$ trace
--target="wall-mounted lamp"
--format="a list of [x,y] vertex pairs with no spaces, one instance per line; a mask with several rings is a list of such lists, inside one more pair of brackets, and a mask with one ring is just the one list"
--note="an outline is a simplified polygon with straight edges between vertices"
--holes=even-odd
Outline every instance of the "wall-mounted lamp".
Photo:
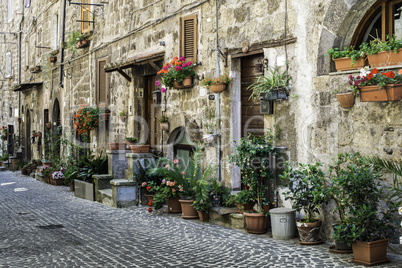
[[159,45],[161,46],[165,46],[166,45],[165,41],[159,41]]
[[205,79],[205,78],[204,74],[200,75],[196,75],[198,80],[201,81]]

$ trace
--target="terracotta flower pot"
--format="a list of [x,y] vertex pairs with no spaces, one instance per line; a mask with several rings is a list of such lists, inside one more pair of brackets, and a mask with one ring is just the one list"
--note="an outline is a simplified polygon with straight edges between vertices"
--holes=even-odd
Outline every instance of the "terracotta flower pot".
[[125,150],[126,146],[127,145],[123,142],[111,142],[107,143],[109,144],[109,149],[112,150]]
[[306,243],[306,244],[313,243],[319,243],[323,242],[319,238],[320,229],[322,224],[322,222],[317,220],[314,222],[309,222],[307,223],[299,221],[296,221],[296,226],[298,230],[300,241],[301,244]]
[[50,181],[52,185],[54,185],[58,186],[63,185],[63,180],[61,179],[56,179],[50,178]]
[[209,214],[205,212],[197,211],[198,216],[200,220],[201,221],[205,222],[209,221]]
[[355,97],[353,93],[354,92],[345,92],[347,93],[342,93],[336,94],[338,100],[340,104],[343,108],[346,108],[353,107],[354,103]]
[[168,131],[169,129],[169,122],[162,122],[161,121],[160,126],[163,131]]
[[226,87],[226,84],[220,84],[216,85],[212,85],[210,86],[210,90],[214,93],[223,93],[221,92],[225,91]]
[[367,65],[368,65],[368,63],[367,59],[361,58],[360,58],[352,65],[352,61],[349,57],[346,57],[342,58],[334,59],[335,65],[336,68],[338,72],[343,71],[349,70],[353,70],[360,69]]
[[193,78],[192,76],[188,76],[184,78],[183,81],[183,86],[192,86],[193,82]]
[[247,232],[255,234],[262,234],[267,232],[267,228],[268,218],[262,213],[252,213],[242,212],[245,217],[246,224],[247,228]]
[[171,198],[167,200],[168,212],[171,213],[178,213],[182,212],[181,205],[179,201],[180,197],[174,197],[176,198]]
[[377,67],[394,65],[398,65],[402,64],[402,49],[398,49],[398,53],[394,53],[394,51],[382,51],[372,55],[367,55],[369,64],[372,67]]
[[195,219],[199,218],[198,215],[197,211],[191,206],[193,204],[194,200],[182,200],[180,199],[179,201],[181,205],[182,213],[182,218],[185,219]]
[[126,122],[127,116],[120,116],[120,120],[124,123]]
[[134,153],[148,153],[149,151],[150,145],[130,145],[131,152]]
[[384,263],[388,261],[386,257],[389,239],[384,239],[371,242],[363,242],[357,241],[352,244],[353,254],[353,262],[367,265],[371,265]]
[[56,62],[57,61],[57,57],[53,56],[51,57],[49,57],[50,62]]

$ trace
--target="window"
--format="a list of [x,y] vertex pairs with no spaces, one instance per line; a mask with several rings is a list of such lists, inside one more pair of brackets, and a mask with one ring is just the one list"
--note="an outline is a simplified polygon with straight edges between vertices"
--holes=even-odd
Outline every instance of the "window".
[[398,40],[402,38],[402,20],[401,16],[402,8],[402,0],[383,0],[376,3],[367,13],[359,25],[351,43],[357,47],[361,44],[365,42],[369,42],[374,39],[377,38],[385,40],[386,36],[395,34]]
[[197,42],[198,44],[197,37],[197,23],[198,25],[197,15],[193,15],[181,18],[180,40],[180,56],[184,56],[186,59],[186,61],[190,61],[194,63],[197,62]]
[[104,70],[104,67],[107,63],[107,59],[100,59],[98,60],[97,69],[97,104],[102,107],[107,107],[108,105],[108,87],[107,74]]
[[6,77],[11,77],[12,75],[12,56],[10,51],[9,50],[6,54]]
[[[81,10],[81,21],[82,19],[81,26],[81,32],[84,33],[89,32],[90,30],[90,22],[89,24],[90,18],[90,6],[88,5],[82,5]],[[90,4],[90,0],[82,0],[81,2],[85,4]]]
[[8,0],[8,10],[7,8],[8,14],[8,21],[10,22],[12,20],[13,14],[13,0]]
[[53,21],[52,36],[52,49],[55,50],[57,49],[58,45],[58,16],[57,14],[53,17]]
[[31,0],[25,0],[25,8],[29,8],[31,4]]

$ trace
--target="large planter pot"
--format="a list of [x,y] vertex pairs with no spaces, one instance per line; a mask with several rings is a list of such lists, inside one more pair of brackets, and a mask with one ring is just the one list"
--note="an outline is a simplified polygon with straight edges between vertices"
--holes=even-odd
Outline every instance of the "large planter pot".
[[160,125],[161,129],[164,131],[169,131],[169,122],[161,122]]
[[134,153],[148,153],[149,151],[150,145],[130,145],[131,152]]
[[183,81],[183,86],[188,87],[188,86],[192,86],[193,82],[193,78],[192,76],[188,76],[184,78]]
[[356,263],[367,265],[372,265],[384,263],[388,261],[386,257],[389,239],[384,239],[371,242],[363,242],[357,241],[352,244],[353,253],[353,257],[352,261]]
[[171,198],[167,200],[167,205],[169,214],[170,213],[178,213],[182,212],[181,205],[179,201],[180,197],[174,197],[176,198]]
[[182,200],[180,199],[179,201],[181,205],[182,213],[182,218],[185,219],[195,219],[199,218],[198,215],[197,211],[191,206],[193,204],[194,200]]
[[264,213],[252,213],[242,212],[245,217],[246,224],[247,228],[247,232],[255,234],[262,234],[267,232],[267,226],[268,220]]
[[125,150],[126,146],[126,143],[122,142],[111,142],[107,143],[109,144],[109,149],[112,150]]
[[27,168],[26,171],[26,175],[28,175],[28,176],[32,173],[32,169],[31,168]]
[[360,92],[360,100],[363,102],[370,102],[387,101],[391,101],[400,100],[402,97],[402,84],[390,84],[380,89],[379,86],[369,86],[361,87],[359,88]]
[[52,162],[49,160],[43,160],[41,161],[43,166],[48,166],[49,167],[50,166]]
[[50,184],[51,182],[50,181],[50,177],[46,176],[44,176],[44,180],[46,184],[47,183]]
[[241,203],[237,204],[237,213],[243,214],[244,211],[248,210],[252,210],[255,204],[254,203],[240,204]]
[[371,55],[367,55],[369,64],[372,67],[378,67],[394,65],[398,65],[402,64],[402,49],[399,49],[397,54],[392,51],[383,51],[376,53],[378,54]]
[[21,171],[22,176],[23,175],[27,175],[27,169],[26,168],[22,168]]
[[216,85],[210,85],[210,90],[214,93],[223,93],[221,92],[225,91],[226,87],[226,84],[218,84]]
[[336,94],[338,100],[340,104],[343,108],[348,108],[353,107],[355,99],[353,92],[345,92],[347,93],[342,93]]
[[343,71],[360,69],[367,65],[369,65],[368,64],[367,60],[363,58],[359,58],[352,66],[352,61],[349,57],[346,57],[342,58],[334,59],[335,65],[336,68],[338,72]]
[[320,227],[321,229],[322,222],[317,220],[315,222],[311,222],[307,223],[306,222],[296,221],[296,224],[299,235],[301,245],[302,244],[318,244],[323,242],[319,239]]
[[209,221],[209,214],[205,212],[197,211],[198,216],[200,220],[200,221],[207,222]]

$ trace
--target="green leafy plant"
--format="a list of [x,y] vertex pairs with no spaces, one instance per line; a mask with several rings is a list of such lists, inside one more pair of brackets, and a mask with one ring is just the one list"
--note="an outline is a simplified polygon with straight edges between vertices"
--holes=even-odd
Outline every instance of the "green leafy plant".
[[306,165],[300,163],[298,168],[293,168],[287,161],[285,170],[280,178],[285,181],[289,189],[289,190],[284,193],[285,197],[285,201],[291,199],[293,207],[299,211],[303,209],[306,215],[304,222],[315,222],[314,214],[319,214],[321,206],[329,200],[329,192],[325,184],[325,175],[321,169],[321,163],[317,163],[313,165],[310,164]]
[[120,112],[120,116],[127,116],[127,114],[125,110],[123,110]]
[[77,41],[81,41],[84,40],[84,36],[79,32],[75,30],[72,30],[72,31],[68,33],[67,38],[66,45],[66,49],[68,49],[73,52],[77,52],[76,47],[76,45]]
[[89,142],[90,136],[90,130],[96,129],[99,125],[99,121],[100,109],[96,107],[89,107],[86,105],[80,105],[79,109],[75,110],[73,116],[73,120],[77,133],[81,136],[83,141],[85,142]]
[[337,48],[332,48],[327,51],[327,55],[330,55],[333,60],[336,59],[345,57],[349,57],[351,60],[352,61],[351,65],[353,68],[353,66],[358,59],[365,56],[364,52],[361,50],[363,49],[355,50],[354,46],[349,46],[351,47],[345,47],[344,50],[340,50]]
[[278,66],[273,68],[269,68],[269,74],[266,76],[263,75],[258,77],[257,81],[250,85],[247,89],[252,91],[250,98],[255,100],[259,98],[261,94],[267,94],[274,90],[285,91],[288,95],[290,90],[289,83],[292,78],[288,75],[287,70],[280,72]]
[[108,172],[108,160],[107,156],[103,156],[103,152],[102,154],[101,152],[99,156],[90,155],[92,156],[82,156],[79,162],[78,163],[79,168],[80,166],[80,170],[77,175],[77,179],[85,181],[92,183],[93,182],[92,175],[97,174],[107,174]]
[[203,178],[197,181],[196,180],[194,187],[195,199],[192,205],[195,210],[202,212],[209,213],[209,210],[212,205],[212,201],[210,197],[210,195],[212,191],[211,182]]
[[159,117],[159,122],[162,123],[168,122],[169,120],[168,115],[167,117],[165,113],[164,112],[160,118]]
[[126,141],[134,143],[138,143],[139,140],[137,138],[131,137],[126,137],[125,140]]
[[369,43],[364,43],[361,45],[361,49],[365,54],[372,55],[376,54],[379,52],[384,51],[388,51],[392,50],[394,53],[398,53],[398,49],[402,48],[402,41],[396,39],[395,35],[391,36],[387,35],[386,40],[382,40],[378,38],[377,38],[373,40]]

